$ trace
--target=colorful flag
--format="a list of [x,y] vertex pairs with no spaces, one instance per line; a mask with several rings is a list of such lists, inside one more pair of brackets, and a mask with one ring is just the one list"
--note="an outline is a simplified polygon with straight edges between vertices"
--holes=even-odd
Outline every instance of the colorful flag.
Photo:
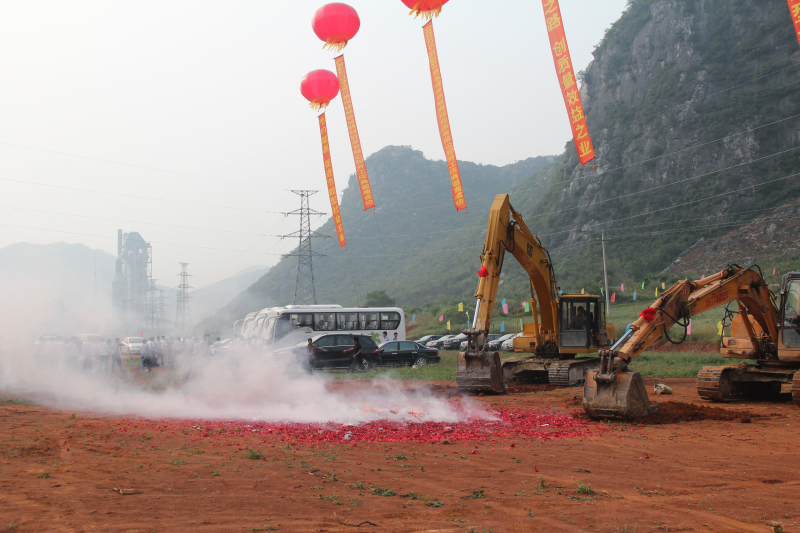
[[506,300],[504,297],[501,301],[502,306],[503,305],[506,305]]
[[604,294],[603,289],[601,286],[600,291],[601,296],[605,295]]
[[626,327],[625,333],[627,333],[630,329],[631,327],[631,323],[628,323]]
[[637,293],[635,289],[633,296],[633,300],[635,301],[636,299],[636,295]]
[[642,282],[641,287],[642,290],[644,290],[645,286],[645,282]]
[[439,317],[439,321],[442,322],[444,319],[443,315],[442,315]]
[[655,296],[657,299],[658,295],[658,287],[656,287],[655,292]]
[[505,332],[505,328],[504,321],[502,321],[501,324],[500,329],[500,333],[504,333]]
[[773,275],[777,274],[776,273],[776,269],[774,266],[773,271]]
[[723,335],[723,322],[721,321],[717,323],[718,335],[721,336]]
[[522,331],[523,327],[523,322],[521,318],[519,320],[519,331]]
[[321,135],[322,150],[324,166],[328,188],[330,204],[332,209],[332,215],[341,249],[346,247],[346,241],[339,206],[332,167],[330,151],[328,141],[328,137],[325,113],[322,113],[318,118]]
[[794,23],[794,28],[800,42],[800,1],[796,0],[788,0],[789,7],[791,16]]
[[701,280],[705,278],[705,277],[704,273],[702,276],[701,274]]
[[447,330],[449,331],[451,328],[450,322],[448,319],[447,324]]
[[559,291],[559,296],[563,294],[563,292],[560,288]]
[[463,312],[464,311],[463,306],[463,302],[458,304],[458,310],[459,312]]
[[412,323],[415,323],[415,314],[412,314]]
[[661,287],[663,291],[665,288],[665,282],[662,282]]
[[530,312],[530,309],[529,302],[527,301],[526,301],[522,303],[524,303],[524,311],[526,312]]
[[503,313],[507,315],[508,313],[508,304],[504,302],[506,301],[504,300],[502,305]]
[[689,319],[686,331],[687,335],[691,335],[691,319]]
[[581,289],[581,294],[585,294],[584,288]]
[[611,303],[615,303],[615,299],[616,293],[612,293],[610,301]]
[[625,283],[621,284],[621,292],[625,293],[624,292],[624,284]]

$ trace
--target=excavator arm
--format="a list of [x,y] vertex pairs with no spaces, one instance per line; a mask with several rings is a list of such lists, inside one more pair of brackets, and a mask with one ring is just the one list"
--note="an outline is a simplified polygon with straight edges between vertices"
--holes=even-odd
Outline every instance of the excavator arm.
[[[526,226],[520,214],[513,209],[506,193],[496,197],[490,210],[484,249],[481,259],[481,275],[475,295],[477,302],[472,328],[465,331],[469,339],[467,351],[458,355],[457,378],[458,387],[463,390],[488,390],[501,393],[505,390],[498,354],[487,354],[486,349],[486,340],[489,330],[506,252],[511,253],[529,275],[531,289],[534,326],[534,336],[527,340],[526,351],[557,350],[557,321],[558,289],[548,252]],[[536,313],[537,303],[540,317]]]
[[633,418],[644,416],[655,410],[650,404],[639,374],[627,371],[628,364],[643,352],[662,335],[669,337],[668,330],[675,324],[686,326],[691,317],[737,301],[739,316],[743,323],[756,358],[765,359],[776,357],[776,348],[778,313],[773,297],[761,275],[754,270],[732,266],[704,279],[691,282],[686,280],[676,283],[656,300],[649,311],[645,310],[637,321],[631,325],[630,329],[610,350],[600,350],[601,369],[587,376],[583,402],[585,411],[592,417]]

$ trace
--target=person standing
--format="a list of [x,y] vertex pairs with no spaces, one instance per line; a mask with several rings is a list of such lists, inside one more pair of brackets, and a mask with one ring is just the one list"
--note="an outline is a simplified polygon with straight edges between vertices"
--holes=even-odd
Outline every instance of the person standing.
[[109,342],[105,339],[101,339],[97,346],[97,355],[99,370],[103,373],[108,367],[109,363],[110,349]]
[[362,353],[362,349],[361,345],[359,341],[359,337],[353,335],[353,340],[354,344],[353,348],[344,351],[345,354],[352,352],[353,354],[353,358],[349,369],[349,373],[352,374],[358,369],[358,364],[359,360],[363,358]]
[[150,346],[149,342],[145,340],[141,346],[141,366],[140,370],[143,372],[145,371],[149,372],[151,368],[150,361]]
[[312,373],[315,368],[315,362],[319,353],[326,352],[328,351],[314,344],[311,338],[308,338],[308,343],[307,347],[308,351],[308,356],[305,362],[305,367],[308,373]]
[[121,375],[124,371],[121,360],[120,349],[122,345],[119,338],[116,338],[115,341],[111,347],[111,360],[109,368],[109,373],[113,374],[115,366],[118,365],[120,370]]
[[399,333],[395,332],[392,339],[393,341],[397,341],[399,340],[398,335],[398,334]]
[[222,356],[223,354],[223,345],[221,341],[220,337],[217,337],[215,342],[213,343],[212,350],[214,355],[217,356]]

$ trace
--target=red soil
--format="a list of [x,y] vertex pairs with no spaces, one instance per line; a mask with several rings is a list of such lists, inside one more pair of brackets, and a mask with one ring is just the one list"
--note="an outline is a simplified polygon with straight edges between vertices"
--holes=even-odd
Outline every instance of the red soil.
[[[800,465],[796,459],[800,441],[800,409],[789,403],[709,404],[698,399],[692,379],[665,379],[676,394],[650,397],[661,404],[658,414],[641,423],[597,423],[583,419],[579,406],[581,390],[540,386],[520,387],[505,395],[472,398],[501,414],[494,427],[482,422],[401,426],[385,423],[354,427],[145,420],[60,411],[31,405],[3,404],[0,408],[0,531],[124,531],[128,532],[278,531],[541,531],[771,531],[769,523],[782,523],[785,532],[797,530]],[[406,387],[427,386],[445,401],[461,401],[452,384],[407,382]],[[357,391],[363,383],[333,382],[331,388]],[[591,488],[592,493],[576,493],[579,482]]]

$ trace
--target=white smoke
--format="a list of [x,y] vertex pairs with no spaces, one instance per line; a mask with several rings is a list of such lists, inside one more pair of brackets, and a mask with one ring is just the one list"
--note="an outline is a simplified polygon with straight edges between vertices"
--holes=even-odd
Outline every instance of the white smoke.
[[[62,409],[156,418],[262,421],[266,422],[339,423],[362,423],[372,420],[456,422],[476,418],[494,418],[490,413],[466,399],[456,402],[435,396],[426,389],[415,387],[413,383],[379,379],[333,386],[331,380],[320,374],[311,376],[303,373],[293,359],[272,358],[261,355],[212,356],[206,359],[193,358],[185,361],[176,370],[151,373],[152,379],[145,385],[131,383],[134,372],[129,372],[122,378],[117,374],[111,376],[101,370],[81,370],[67,367],[62,360],[37,360],[32,356],[18,356],[31,350],[6,350],[0,357],[0,389],[29,395],[38,403]],[[337,392],[336,388],[344,388],[351,392]]]

